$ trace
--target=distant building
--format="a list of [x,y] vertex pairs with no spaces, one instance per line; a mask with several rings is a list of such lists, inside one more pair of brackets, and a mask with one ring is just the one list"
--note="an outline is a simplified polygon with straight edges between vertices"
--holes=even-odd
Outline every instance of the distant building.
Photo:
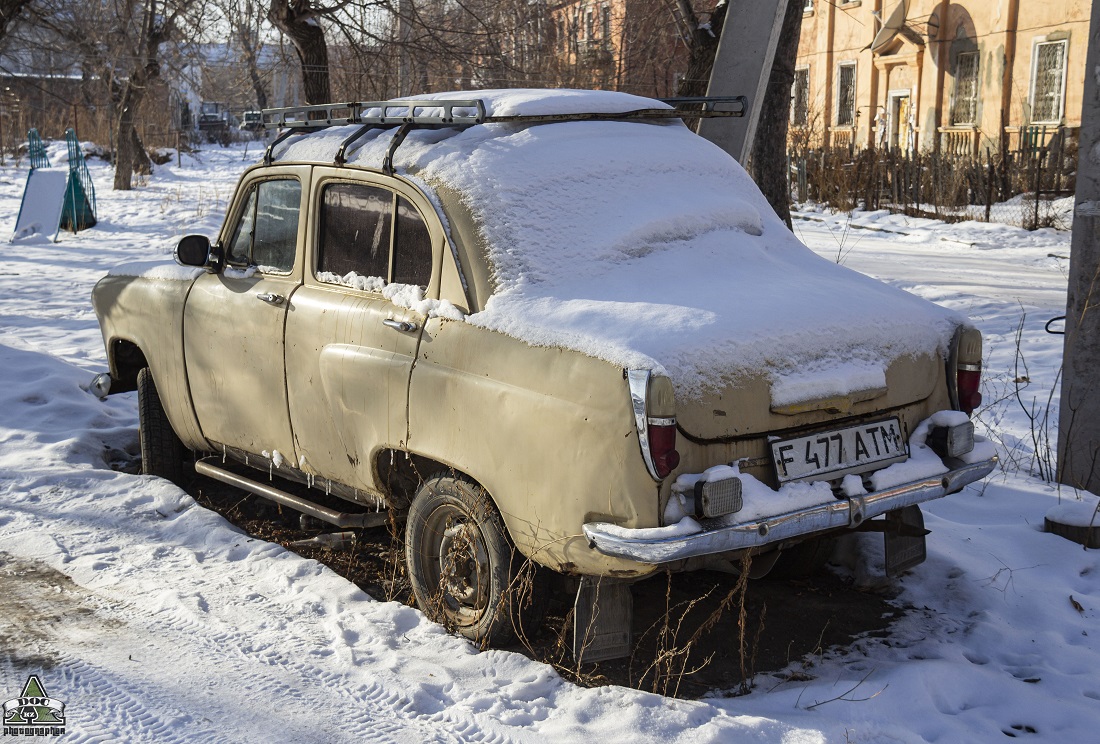
[[675,4],[654,3],[649,0],[551,0],[548,4],[550,53],[559,63],[559,79],[563,85],[619,90],[640,95],[663,97],[675,95],[677,86],[688,65],[687,29]]
[[805,3],[795,82],[792,93],[792,125],[812,131],[816,142],[826,146],[883,147],[911,150],[937,149],[959,154],[976,154],[988,148],[995,152],[1047,141],[1060,130],[1074,138],[1080,123],[1091,2],[1084,0],[985,0],[962,3],[943,0],[791,0]]

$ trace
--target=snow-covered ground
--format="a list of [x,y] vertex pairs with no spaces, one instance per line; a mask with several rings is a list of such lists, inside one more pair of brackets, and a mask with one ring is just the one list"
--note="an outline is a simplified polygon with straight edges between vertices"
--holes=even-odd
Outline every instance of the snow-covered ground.
[[[101,224],[90,231],[51,242],[0,244],[0,702],[19,695],[29,673],[38,674],[49,695],[66,703],[68,741],[621,741],[948,742],[1002,740],[1006,735],[1050,741],[1093,740],[1100,723],[1100,565],[1097,553],[1041,531],[1045,512],[1072,496],[1035,477],[1047,461],[1045,431],[1054,439],[1057,421],[1040,418],[1057,407],[1056,383],[1062,339],[1042,331],[1046,320],[1064,311],[1069,234],[981,224],[950,225],[883,214],[830,215],[800,212],[795,231],[819,253],[972,316],[986,337],[985,402],[978,418],[1001,448],[1005,471],[926,508],[929,560],[900,581],[901,601],[915,607],[885,638],[867,638],[815,662],[812,679],[795,682],[762,673],[752,695],[681,701],[621,688],[582,689],[563,680],[551,668],[510,652],[479,652],[401,604],[376,601],[322,565],[249,537],[165,481],[113,472],[107,464],[136,451],[136,407],[132,394],[100,401],[85,388],[105,362],[89,294],[93,283],[114,264],[165,256],[185,232],[214,232],[240,171],[258,155],[214,148],[159,171],[148,183],[129,193],[111,192],[108,167],[94,161]],[[881,582],[881,538],[864,535],[845,541],[838,556],[859,583]],[[0,217],[12,229],[27,171],[0,167]]]

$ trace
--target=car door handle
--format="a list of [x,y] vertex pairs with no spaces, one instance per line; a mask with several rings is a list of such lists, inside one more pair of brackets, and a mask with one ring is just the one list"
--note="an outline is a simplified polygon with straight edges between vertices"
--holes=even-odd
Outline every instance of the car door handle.
[[273,293],[259,293],[255,296],[260,300],[273,305],[280,305],[284,303],[285,297],[281,295]]
[[414,332],[419,329],[417,324],[407,321],[400,321],[388,318],[382,321],[383,325],[402,332]]

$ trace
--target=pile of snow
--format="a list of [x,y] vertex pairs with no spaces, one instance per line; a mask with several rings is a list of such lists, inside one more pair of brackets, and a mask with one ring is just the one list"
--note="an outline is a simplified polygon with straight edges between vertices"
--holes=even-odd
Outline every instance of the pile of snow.
[[[649,122],[573,122],[536,125],[489,124],[458,131],[413,131],[397,151],[394,165],[430,187],[457,190],[475,218],[488,251],[495,288],[485,307],[466,321],[539,345],[574,349],[627,368],[650,368],[670,375],[680,396],[718,388],[740,375],[767,370],[778,380],[796,374],[804,388],[807,375],[836,378],[834,371],[857,363],[878,380],[894,358],[945,348],[961,317],[819,258],[787,231],[743,169],[723,152],[676,121]],[[622,112],[666,105],[617,92],[521,91],[477,91],[490,116],[563,112]],[[354,125],[293,138],[276,153],[280,160],[330,163]],[[392,140],[392,131],[373,130],[348,158],[354,164],[378,168]],[[434,95],[438,98],[469,98],[472,93]]]

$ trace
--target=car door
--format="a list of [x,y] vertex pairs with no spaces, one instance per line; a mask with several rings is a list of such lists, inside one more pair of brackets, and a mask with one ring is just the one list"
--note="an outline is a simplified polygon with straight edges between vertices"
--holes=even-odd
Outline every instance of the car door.
[[379,175],[332,168],[315,169],[312,208],[317,216],[302,288],[295,294],[294,311],[288,316],[286,336],[287,378],[291,418],[302,471],[376,494],[378,490],[371,460],[380,448],[403,449],[407,441],[407,396],[410,372],[416,355],[424,319],[417,311],[387,299],[395,289],[434,297],[438,290],[433,278],[433,256],[443,244],[442,228],[425,199],[402,182]]
[[302,217],[302,202],[309,189],[309,166],[271,168],[243,183],[221,238],[226,267],[219,273],[207,274],[197,279],[187,299],[184,314],[184,347],[186,368],[197,417],[204,436],[212,442],[277,460],[295,457],[286,394],[284,337],[287,314],[294,311],[294,293],[301,283],[303,239],[307,223]]

